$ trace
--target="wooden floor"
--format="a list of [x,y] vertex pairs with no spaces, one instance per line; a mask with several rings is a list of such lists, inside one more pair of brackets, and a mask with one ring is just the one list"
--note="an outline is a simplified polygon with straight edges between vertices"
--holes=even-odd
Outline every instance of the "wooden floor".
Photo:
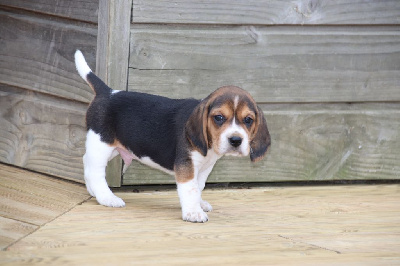
[[178,196],[174,190],[160,191],[121,192],[116,193],[127,202],[126,208],[109,208],[98,205],[94,199],[90,199],[83,186],[0,165],[0,242],[3,248],[0,254],[0,265],[38,265],[42,264],[59,265],[167,265],[202,265],[275,265],[280,264],[305,265],[400,265],[400,184],[278,187],[259,187],[248,189],[205,189],[204,196],[215,208],[209,215],[210,221],[204,224],[194,224],[181,221]]
[[20,239],[34,232],[38,229],[71,209],[86,200],[90,199],[90,195],[86,191],[83,185],[78,184],[23,170],[9,166],[0,163],[0,249],[5,249]]

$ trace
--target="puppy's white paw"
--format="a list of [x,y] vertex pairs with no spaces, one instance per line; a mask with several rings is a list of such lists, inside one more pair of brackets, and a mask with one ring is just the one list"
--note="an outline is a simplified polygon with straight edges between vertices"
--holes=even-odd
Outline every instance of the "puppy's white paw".
[[125,206],[125,202],[120,198],[112,194],[104,196],[105,195],[100,196],[96,196],[96,200],[97,200],[99,204],[110,207],[123,207]]
[[200,205],[203,210],[203,211],[207,212],[211,212],[213,209],[212,207],[207,201],[201,200]]
[[203,223],[208,221],[208,217],[206,213],[204,211],[200,210],[201,211],[195,211],[183,212],[182,215],[182,219],[185,221],[197,223]]

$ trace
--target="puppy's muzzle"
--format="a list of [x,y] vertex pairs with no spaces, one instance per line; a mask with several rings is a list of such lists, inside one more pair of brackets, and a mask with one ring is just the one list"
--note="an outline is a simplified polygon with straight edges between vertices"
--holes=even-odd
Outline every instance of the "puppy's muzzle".
[[242,142],[242,138],[237,136],[232,136],[234,137],[231,137],[228,139],[231,146],[235,147],[235,148],[240,146]]

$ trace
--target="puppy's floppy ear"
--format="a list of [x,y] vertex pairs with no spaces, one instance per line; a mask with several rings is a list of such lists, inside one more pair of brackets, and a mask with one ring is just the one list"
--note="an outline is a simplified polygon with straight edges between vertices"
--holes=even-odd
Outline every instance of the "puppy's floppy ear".
[[257,106],[258,111],[257,112],[257,116],[256,127],[250,145],[251,148],[250,153],[250,158],[252,162],[256,162],[262,159],[267,151],[271,143],[270,135],[268,130],[266,121],[263,114],[262,110]]
[[198,106],[194,109],[191,115],[186,123],[185,130],[185,134],[187,139],[192,146],[200,152],[203,156],[207,156],[208,144],[207,130],[208,108],[208,97],[207,99],[202,100]]

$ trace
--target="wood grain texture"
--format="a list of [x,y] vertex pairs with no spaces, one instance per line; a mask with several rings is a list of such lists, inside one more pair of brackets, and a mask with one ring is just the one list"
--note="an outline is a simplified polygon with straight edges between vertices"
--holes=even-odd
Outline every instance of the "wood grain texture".
[[81,49],[89,65],[94,69],[97,33],[97,29],[95,25],[70,23],[63,23],[48,19],[44,19],[31,16],[14,14],[9,12],[0,11],[0,40],[1,44],[0,57],[0,82],[4,84],[41,92],[65,98],[87,103],[92,99],[93,95],[91,90],[78,74],[76,70],[73,57],[76,49]]
[[11,219],[5,218],[0,216],[0,250],[2,250],[23,237],[35,231],[39,226],[14,220],[15,219]]
[[292,27],[253,27],[143,26],[132,25],[129,82],[129,90],[145,91],[172,97],[204,97],[211,91],[222,85],[233,84],[240,86],[249,91],[258,102],[337,102],[400,101],[400,35],[397,28],[389,27],[368,28],[352,27],[345,28],[333,27],[314,27],[310,28]]
[[132,3],[131,0],[115,1],[100,0],[100,18],[102,22],[99,26],[98,31],[99,37],[97,41],[98,50],[96,58],[96,73],[110,86],[115,89],[122,90],[126,90],[129,52],[130,32],[130,23],[131,7]]
[[[97,45],[98,48],[96,56],[96,72],[100,78],[104,80],[111,88],[118,90],[127,90],[128,70],[129,47],[130,35],[130,21],[132,0],[115,1],[101,0],[99,6],[99,21]],[[108,185],[114,187],[119,187],[121,184],[122,159],[118,157],[112,160],[107,167],[106,176]]]
[[86,134],[85,117],[87,105],[82,103],[66,100],[27,90],[0,85],[0,161],[45,173],[82,182],[83,178],[82,155],[83,157],[85,147],[84,142]]
[[69,210],[76,205],[91,197],[82,185],[64,181],[2,164],[0,164],[0,248],[3,249],[27,235],[33,232],[43,225]]
[[1,255],[0,261],[1,265],[56,264],[78,265],[93,264],[115,264],[120,265],[136,263],[143,265],[185,265],[189,264],[204,265],[252,265],[385,265],[399,264],[400,236],[400,208],[398,203],[400,199],[400,185],[368,186],[265,187],[249,189],[204,190],[203,197],[214,206],[213,212],[209,213],[210,221],[204,224],[187,223],[182,221],[177,193],[173,191],[134,193],[116,193],[127,202],[126,208],[106,208],[100,205],[93,199],[78,206],[14,245]]
[[0,0],[0,6],[17,8],[17,9],[33,11],[33,12],[48,15],[60,17],[88,22],[92,23],[97,24],[98,14],[98,0],[81,0],[79,1],[61,0],[13,0]]
[[222,86],[233,84],[246,90],[260,103],[307,103],[330,102],[371,102],[398,101],[400,97],[400,75],[399,70],[380,70],[374,71],[310,69],[292,68],[275,68],[267,66],[260,69],[248,70],[178,70],[140,70],[129,68],[129,74],[128,87],[130,91],[145,92],[175,98],[205,98],[209,93]]
[[[267,121],[272,140],[272,145],[265,159],[257,163],[251,163],[250,158],[243,158],[225,157],[218,161],[207,182],[260,182],[283,181],[338,180],[400,179],[400,168],[399,164],[400,156],[400,104],[396,104],[343,104],[261,105]],[[143,184],[174,183],[173,177],[134,162],[124,176],[123,185],[136,184]]]
[[169,1],[133,0],[133,6],[132,23],[165,23],[188,24],[233,24],[270,25],[283,24],[294,25],[298,24],[305,25],[318,25],[322,24],[331,25],[365,25],[388,24],[400,24],[400,2],[395,0],[373,1],[358,0],[356,1],[303,0],[289,1],[283,0],[261,1],[252,0],[248,1],[235,0],[231,1],[191,1],[187,0]]

